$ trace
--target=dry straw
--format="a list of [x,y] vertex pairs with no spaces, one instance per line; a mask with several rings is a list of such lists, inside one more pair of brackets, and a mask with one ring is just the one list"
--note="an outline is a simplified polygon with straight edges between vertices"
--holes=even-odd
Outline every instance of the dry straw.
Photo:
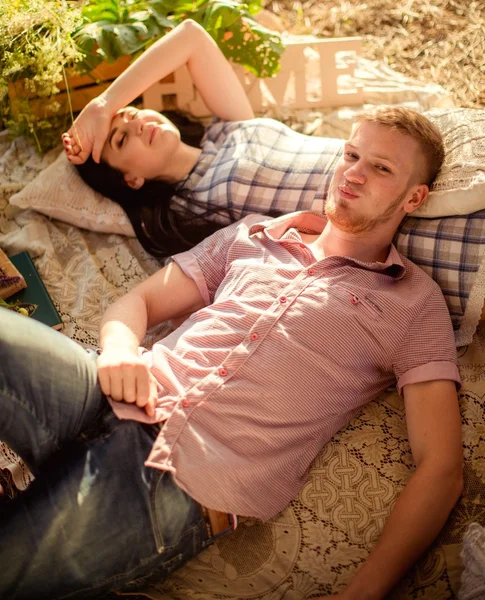
[[366,58],[383,61],[398,72],[425,82],[433,82],[442,86],[454,95],[456,105],[464,107],[485,108],[485,0],[371,0],[364,2],[357,0],[266,0],[265,7],[280,17],[287,29],[292,33],[336,37],[359,35],[364,39],[363,54]]

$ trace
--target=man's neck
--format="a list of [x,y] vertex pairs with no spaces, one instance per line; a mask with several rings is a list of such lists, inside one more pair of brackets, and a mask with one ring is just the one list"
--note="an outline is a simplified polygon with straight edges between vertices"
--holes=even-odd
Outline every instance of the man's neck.
[[356,234],[345,232],[340,230],[327,220],[325,228],[320,235],[301,234],[303,240],[311,249],[316,259],[321,260],[329,256],[347,256],[363,262],[373,263],[374,262],[385,262],[388,256],[393,236],[392,232],[376,229],[371,232]]

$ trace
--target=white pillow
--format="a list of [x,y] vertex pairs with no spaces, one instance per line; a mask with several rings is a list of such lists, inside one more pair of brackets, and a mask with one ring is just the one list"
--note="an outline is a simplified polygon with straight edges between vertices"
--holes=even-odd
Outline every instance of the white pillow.
[[470,214],[485,208],[485,110],[475,109],[436,109],[423,113],[440,131],[444,139],[445,151],[445,158],[444,163],[427,199],[411,216],[430,218]]
[[135,238],[135,232],[124,210],[115,202],[96,192],[82,180],[76,169],[68,160],[63,150],[58,158],[23,189],[9,199],[12,205],[25,209],[31,208],[49,217],[63,221],[75,226],[97,232],[121,234]]

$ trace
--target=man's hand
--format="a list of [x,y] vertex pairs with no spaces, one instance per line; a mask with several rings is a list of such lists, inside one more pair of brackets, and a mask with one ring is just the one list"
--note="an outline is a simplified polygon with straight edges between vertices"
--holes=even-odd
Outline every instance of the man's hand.
[[82,164],[87,160],[91,153],[95,162],[100,163],[101,154],[104,144],[108,136],[113,115],[107,104],[107,102],[102,94],[89,102],[76,119],[67,133],[62,134],[62,138],[67,156],[70,162],[74,164]]
[[158,396],[157,383],[148,366],[139,355],[130,349],[110,347],[104,350],[98,359],[98,376],[101,388],[104,394],[116,401],[122,401],[136,405],[145,410],[149,417],[154,415],[155,404]]

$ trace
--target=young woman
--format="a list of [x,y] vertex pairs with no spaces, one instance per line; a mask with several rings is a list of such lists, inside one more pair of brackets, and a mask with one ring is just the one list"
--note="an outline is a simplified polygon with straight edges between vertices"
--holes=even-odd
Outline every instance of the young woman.
[[[322,210],[334,164],[341,153],[342,141],[305,136],[272,119],[256,119],[240,82],[219,48],[203,28],[191,20],[187,20],[153,45],[101,94],[87,105],[63,139],[68,156],[86,182],[98,191],[120,203],[127,213],[141,242],[150,253],[161,257],[192,246],[214,230],[253,212],[274,216],[296,210],[311,209]],[[183,140],[174,124],[158,112],[125,107],[154,83],[185,64],[201,96],[215,118],[204,134],[200,147]]]

